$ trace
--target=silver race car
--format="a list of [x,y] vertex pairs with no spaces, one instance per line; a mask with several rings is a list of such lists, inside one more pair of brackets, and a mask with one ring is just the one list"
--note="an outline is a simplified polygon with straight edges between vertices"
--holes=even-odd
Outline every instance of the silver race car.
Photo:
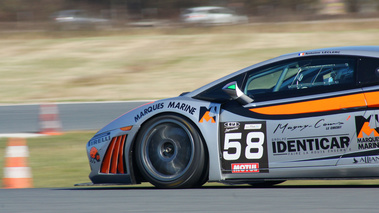
[[272,185],[291,179],[314,179],[379,178],[379,46],[361,46],[320,49],[288,54],[245,68],[188,93],[184,93],[177,97],[156,101],[139,107],[119,117],[100,130],[87,144],[87,151],[91,169],[90,178],[93,184],[137,184],[147,181],[159,188],[180,188],[199,187],[208,181],[230,184]]

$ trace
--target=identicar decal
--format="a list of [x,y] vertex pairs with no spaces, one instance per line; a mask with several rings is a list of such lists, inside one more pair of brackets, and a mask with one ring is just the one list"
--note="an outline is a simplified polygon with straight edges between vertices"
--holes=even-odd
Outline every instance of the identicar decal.
[[222,161],[222,173],[269,173],[268,162],[266,130],[266,122],[262,121],[263,122],[230,122],[220,123],[221,134],[220,138],[220,142]]
[[272,149],[273,155],[306,155],[310,154],[331,153],[344,153],[349,146],[350,140],[349,135],[347,134],[345,135],[328,136],[320,137],[293,138],[276,139],[272,139]]

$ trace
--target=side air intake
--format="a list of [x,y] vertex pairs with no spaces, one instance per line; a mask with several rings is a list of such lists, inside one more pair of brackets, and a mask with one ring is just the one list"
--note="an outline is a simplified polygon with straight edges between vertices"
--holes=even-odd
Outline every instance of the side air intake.
[[126,135],[116,137],[112,138],[112,139],[105,154],[104,159],[101,166],[100,172],[103,173],[110,174],[108,173],[115,174],[124,174],[126,173],[126,169],[124,159],[124,148],[126,139]]

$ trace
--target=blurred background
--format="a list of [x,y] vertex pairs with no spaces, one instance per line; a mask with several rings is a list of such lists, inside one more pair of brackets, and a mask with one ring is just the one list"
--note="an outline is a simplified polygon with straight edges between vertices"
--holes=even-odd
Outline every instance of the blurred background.
[[351,45],[376,45],[378,40],[379,12],[379,2],[374,0],[194,0],[5,0],[0,0],[0,76],[0,90],[0,103],[40,103],[38,102],[155,99],[175,96],[185,91],[190,91],[218,78],[247,66],[285,53],[323,47]]
[[[89,167],[85,151],[85,144],[97,130],[128,109],[129,103],[108,104],[101,101],[119,101],[152,100],[176,96],[186,91],[191,91],[221,77],[248,66],[287,53],[325,47],[361,45],[379,45],[379,2],[375,0],[0,0],[0,133],[40,132],[40,104],[45,103],[58,103],[57,117],[61,123],[64,135],[33,138],[28,139],[31,166],[34,179],[34,187],[69,187],[78,182],[88,182]],[[0,156],[4,156],[7,138],[0,138]],[[358,181],[353,184],[364,184],[368,182]],[[0,158],[0,167],[4,159]]]
[[[355,17],[376,17],[378,13],[379,2],[374,0],[252,0],[145,0],[32,0],[2,0],[0,3],[0,18],[2,27],[22,27],[20,26],[15,26],[14,23],[24,23],[26,27],[42,27],[53,18],[55,13],[59,11],[70,10],[82,10],[82,14],[76,14],[80,17],[90,16],[110,21],[113,24],[120,24],[119,27],[131,22],[147,19],[153,20],[158,22],[164,20],[172,24],[178,21],[181,13],[188,8],[203,6],[220,6],[229,8],[240,14],[246,15],[253,21],[272,21],[305,20],[315,20],[332,18]],[[33,26],[28,26],[26,22]]]

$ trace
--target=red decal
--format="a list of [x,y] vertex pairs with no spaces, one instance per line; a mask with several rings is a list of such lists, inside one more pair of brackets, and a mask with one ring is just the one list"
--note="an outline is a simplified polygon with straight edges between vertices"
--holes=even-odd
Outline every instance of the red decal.
[[259,172],[259,163],[239,163],[237,164],[231,164],[232,168],[232,173],[248,173]]
[[98,162],[100,161],[100,156],[97,149],[94,147],[92,147],[90,151],[90,157]]

